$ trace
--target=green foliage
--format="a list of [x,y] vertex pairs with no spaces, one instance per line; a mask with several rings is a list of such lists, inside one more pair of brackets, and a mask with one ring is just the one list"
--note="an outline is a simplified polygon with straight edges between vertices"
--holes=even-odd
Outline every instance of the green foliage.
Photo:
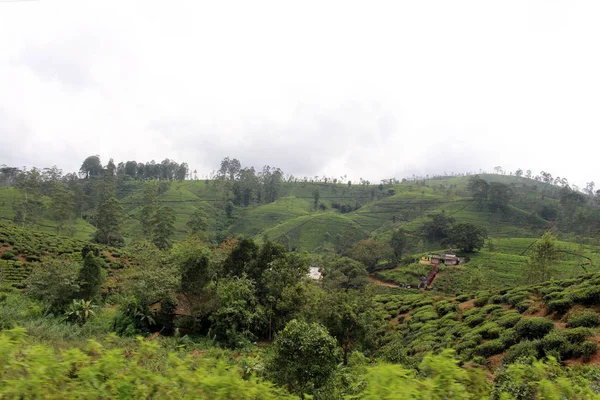
[[571,309],[573,305],[573,301],[569,298],[560,298],[558,299],[552,300],[546,303],[547,305],[547,310],[551,312],[555,312],[559,314],[564,314]]
[[206,231],[209,227],[208,216],[203,210],[197,209],[192,215],[189,221],[186,222],[186,225],[190,232],[192,234],[196,235]]
[[600,326],[600,318],[596,312],[591,310],[587,310],[572,315],[568,317],[567,323],[569,328],[583,327],[594,328]]
[[489,393],[490,389],[482,372],[475,369],[466,370],[459,367],[454,359],[452,350],[445,350],[441,355],[429,355],[425,357],[419,366],[420,375],[416,374],[414,370],[409,370],[397,365],[382,364],[370,368],[367,377],[367,386],[360,398],[372,400],[395,400],[420,398],[425,399],[480,399]]
[[544,362],[540,361],[530,361],[512,364],[504,367],[499,370],[494,381],[494,389],[491,397],[493,400],[508,399],[598,399],[600,396],[593,392],[591,382],[581,375],[572,373],[568,370],[562,370],[554,358]]
[[66,259],[47,259],[40,264],[34,267],[33,271],[30,278],[29,289],[29,293],[32,297],[41,301],[47,307],[50,312],[56,312],[60,313],[66,310],[69,305],[72,301],[79,294],[80,288],[78,281],[79,265]]
[[373,309],[373,303],[368,293],[362,293],[352,290],[326,293],[319,304],[319,310],[317,314],[319,320],[328,330],[331,335],[335,337],[341,346],[343,351],[343,361],[346,365],[350,353],[356,348],[360,346],[369,347],[375,339],[378,333],[377,330],[383,323],[377,316]]
[[192,240],[189,240],[175,245],[172,252],[174,257],[175,262],[179,267],[181,271],[181,290],[188,293],[200,294],[202,290],[210,281],[216,277],[216,272],[211,266],[210,260],[211,252],[203,245]]
[[368,273],[363,264],[347,257],[336,257],[333,259],[324,260],[322,269],[323,281],[324,287],[330,290],[345,289],[355,289],[359,290],[364,289],[367,284],[369,284]]
[[140,223],[144,237],[151,237],[153,230],[153,220],[157,209],[158,195],[158,184],[156,180],[144,183],[143,189],[142,206],[139,213]]
[[283,331],[279,333],[273,345],[273,354],[268,364],[269,374],[275,382],[287,387],[292,392],[300,395],[304,393],[312,394],[327,385],[337,369],[340,358],[339,350],[335,339],[331,337],[324,327],[315,323],[310,324],[302,321],[293,320],[288,323]]
[[541,343],[539,340],[533,341],[529,341],[525,340],[520,342],[509,348],[503,360],[503,364],[511,364],[518,360],[528,359],[533,358],[538,358],[540,351]]
[[549,280],[554,272],[554,266],[559,256],[556,239],[550,232],[546,232],[542,237],[535,245],[532,251],[529,262],[528,281],[530,283],[539,283]]
[[150,246],[141,245],[132,249],[131,269],[128,272],[129,276],[123,287],[125,293],[134,298],[141,308],[146,309],[152,304],[160,301],[165,298],[172,296],[181,281],[181,276],[177,265],[171,262],[168,256],[154,247]]
[[57,354],[51,347],[40,345],[26,345],[23,352],[23,329],[14,329],[0,333],[0,363],[3,367],[3,378],[0,382],[0,392],[7,398],[28,398],[71,399],[88,398],[99,393],[108,398],[139,398],[186,399],[198,398],[207,399],[281,399],[292,398],[268,383],[255,379],[242,379],[240,371],[221,361],[208,358],[196,359],[191,355],[180,355],[172,353],[161,355],[157,342],[140,340],[134,350],[108,349],[91,339],[84,350],[73,348]]
[[381,262],[390,260],[392,256],[392,250],[388,245],[368,239],[360,241],[353,246],[350,251],[350,256],[364,265],[368,271],[375,271],[380,263]]
[[421,227],[421,231],[424,237],[431,242],[437,242],[446,239],[451,234],[452,225],[455,221],[455,219],[451,217],[446,217],[444,213],[434,214],[429,215],[430,221],[425,222]]
[[402,229],[398,229],[393,231],[390,241],[390,246],[392,249],[396,263],[401,261],[408,243],[408,239],[404,230]]
[[5,260],[12,260],[16,261],[17,259],[14,253],[10,251],[5,251],[0,257],[0,259]]
[[532,318],[526,318],[522,319],[515,325],[515,329],[521,338],[530,340],[539,339],[543,337],[553,329],[554,329],[554,325],[552,321],[545,318],[539,317],[534,317]]
[[504,342],[500,339],[494,339],[480,345],[475,349],[476,354],[478,354],[484,357],[489,357],[493,355],[498,354],[503,352],[506,346]]
[[100,206],[96,218],[96,224],[97,230],[93,238],[94,242],[105,244],[112,246],[122,246],[124,242],[121,232],[124,218],[124,212],[123,208],[117,199],[113,197],[111,197]]
[[175,221],[176,219],[173,208],[166,206],[164,206],[157,209],[151,220],[152,232],[152,243],[162,250],[170,249],[172,245],[171,237],[175,231]]
[[93,252],[89,251],[85,256],[83,261],[83,265],[78,274],[79,296],[85,300],[91,300],[98,294],[105,279],[105,270],[106,266],[104,262],[101,258],[94,256]]
[[459,223],[454,225],[453,225],[449,233],[448,242],[465,252],[472,252],[483,247],[487,234],[485,230],[475,225],[468,223]]
[[66,310],[65,314],[68,320],[75,323],[82,324],[86,323],[89,319],[95,315],[94,308],[97,308],[97,306],[91,304],[91,301],[87,301],[83,299],[77,300],[75,298],[67,310]]
[[496,322],[499,326],[506,328],[509,328],[514,326],[520,321],[522,317],[518,314],[513,312],[514,313],[509,313],[505,314],[499,318]]
[[265,318],[260,309],[257,308],[255,286],[252,281],[244,277],[234,277],[219,281],[215,289],[215,294],[216,308],[209,318],[211,323],[210,335],[223,342],[230,347],[237,348],[246,346],[250,340],[255,340],[255,333],[261,328],[261,324],[265,324]]

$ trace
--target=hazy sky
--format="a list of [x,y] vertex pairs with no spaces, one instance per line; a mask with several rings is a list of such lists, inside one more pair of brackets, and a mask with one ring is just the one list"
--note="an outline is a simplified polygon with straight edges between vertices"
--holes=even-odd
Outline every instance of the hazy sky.
[[360,1],[118,1],[0,0],[0,164],[41,166],[56,164],[67,172],[77,170],[86,155],[99,154],[102,159],[149,161],[169,158],[187,162],[202,175],[214,170],[224,156],[237,157],[243,164],[276,166],[299,177],[317,175],[361,177],[375,181],[392,176],[488,170],[499,164],[511,172],[518,168],[547,171],[583,185],[588,179],[599,181],[596,152],[600,139],[600,1]]

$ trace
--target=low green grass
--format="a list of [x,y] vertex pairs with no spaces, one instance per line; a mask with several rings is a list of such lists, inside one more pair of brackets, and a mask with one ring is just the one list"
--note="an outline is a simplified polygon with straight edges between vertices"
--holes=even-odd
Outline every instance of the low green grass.
[[308,215],[311,207],[311,203],[304,199],[299,199],[290,196],[282,198],[272,203],[263,205],[247,210],[242,213],[241,217],[234,222],[229,229],[233,234],[237,235],[252,236],[259,235],[264,231],[274,227],[287,221],[302,216]]
[[343,215],[331,212],[322,212],[295,218],[287,221],[273,228],[263,231],[268,240],[282,243],[290,248],[294,248],[302,250],[315,251],[321,250],[325,244],[348,246],[367,237],[368,233],[362,230],[361,227],[349,218]]

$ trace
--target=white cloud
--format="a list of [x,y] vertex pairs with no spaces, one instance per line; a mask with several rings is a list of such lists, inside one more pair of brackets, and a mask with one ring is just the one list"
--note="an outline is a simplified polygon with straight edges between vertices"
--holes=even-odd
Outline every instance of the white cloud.
[[278,166],[295,175],[342,175],[373,180],[393,176],[469,171],[492,168],[546,170],[582,184],[595,178],[593,150],[598,145],[600,93],[600,54],[596,50],[600,27],[595,21],[600,5],[593,1],[508,1],[504,2],[456,1],[393,2],[313,1],[296,2],[266,1],[178,2],[44,1],[0,4],[0,136],[14,148],[0,162],[15,165],[56,165],[74,171],[88,154],[100,154],[106,162],[110,156],[119,161],[176,158],[208,174],[224,156],[236,157],[246,164]]

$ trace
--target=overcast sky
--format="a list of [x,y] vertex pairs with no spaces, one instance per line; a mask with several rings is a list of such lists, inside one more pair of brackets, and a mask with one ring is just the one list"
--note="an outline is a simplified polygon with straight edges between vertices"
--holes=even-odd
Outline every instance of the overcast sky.
[[275,165],[296,176],[317,175],[360,177],[374,181],[393,176],[489,170],[498,165],[511,172],[518,168],[547,171],[583,185],[590,180],[599,181],[596,152],[600,139],[600,1],[360,1],[118,1],[0,0],[0,165],[57,166],[68,172],[77,170],[86,156],[99,153],[103,162],[170,158],[187,162],[203,176],[216,168],[224,156],[239,158],[243,165]]

